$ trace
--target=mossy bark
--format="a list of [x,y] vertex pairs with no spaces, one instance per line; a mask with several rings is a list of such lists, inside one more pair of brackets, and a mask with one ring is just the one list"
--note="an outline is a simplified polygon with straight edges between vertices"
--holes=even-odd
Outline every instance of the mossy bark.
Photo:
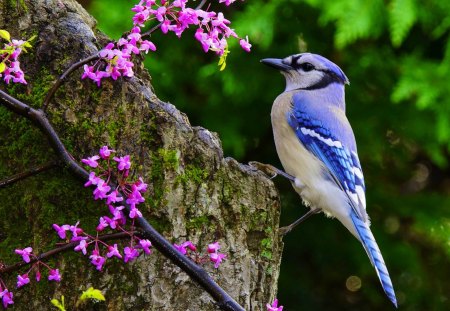
[[[223,155],[219,138],[204,128],[191,126],[186,116],[170,104],[161,102],[153,92],[149,74],[137,63],[135,78],[115,81],[103,81],[100,89],[90,81],[80,80],[81,69],[74,73],[57,93],[47,110],[49,118],[75,160],[93,154],[103,145],[109,145],[122,154],[132,154],[135,172],[149,182],[151,190],[143,210],[144,216],[169,240],[175,242],[190,240],[204,249],[209,242],[219,240],[228,258],[218,270],[207,267],[218,283],[248,310],[263,310],[265,303],[275,296],[280,263],[282,244],[278,236],[279,196],[272,182],[263,175]],[[216,310],[211,297],[168,260],[155,251],[152,255],[140,258],[132,265],[109,259],[104,272],[97,272],[81,254],[67,253],[51,260],[64,275],[61,283],[35,282],[19,290],[14,290],[16,310],[50,310],[50,298],[65,296],[68,309],[73,310],[80,291],[91,286],[103,290],[107,302],[79,308],[101,310]],[[0,29],[7,29],[14,38],[27,38],[37,34],[33,49],[20,60],[29,85],[0,86],[4,90],[35,108],[41,107],[45,95],[55,79],[73,63],[94,53],[109,40],[95,28],[95,21],[74,1],[42,0],[24,1],[0,0]],[[105,205],[92,200],[91,190],[83,188],[83,183],[63,168],[56,168],[0,190],[0,261],[8,265],[19,260],[13,249],[31,246],[37,252],[49,250],[58,239],[50,226],[54,223],[74,223],[79,220],[83,228],[94,232],[99,217],[106,212]],[[43,134],[28,121],[0,107],[0,179],[57,158]],[[15,288],[15,275],[2,275],[11,290]]]

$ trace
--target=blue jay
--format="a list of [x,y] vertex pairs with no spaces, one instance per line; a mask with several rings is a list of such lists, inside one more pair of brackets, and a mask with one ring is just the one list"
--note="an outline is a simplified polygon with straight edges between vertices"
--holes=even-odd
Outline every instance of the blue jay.
[[[375,268],[385,293],[397,308],[397,303],[394,289],[381,253],[369,226],[370,222],[366,210],[365,187],[363,175],[357,152],[354,134],[345,113],[345,99],[344,86],[350,82],[345,74],[336,64],[317,54],[303,53],[280,59],[269,58],[261,60],[263,63],[280,70],[286,79],[286,89],[276,99],[272,107],[271,116],[274,138],[278,155],[286,173],[284,176],[290,178],[294,188],[311,209],[305,216],[323,211],[327,215],[338,219],[362,244]],[[295,225],[305,217],[288,227],[288,231]]]

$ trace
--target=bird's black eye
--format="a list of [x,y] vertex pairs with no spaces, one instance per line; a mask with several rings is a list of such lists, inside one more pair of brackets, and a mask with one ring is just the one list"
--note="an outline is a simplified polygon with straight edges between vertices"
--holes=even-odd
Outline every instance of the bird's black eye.
[[307,62],[305,63],[300,64],[300,68],[304,71],[306,72],[311,71],[316,68],[310,63]]

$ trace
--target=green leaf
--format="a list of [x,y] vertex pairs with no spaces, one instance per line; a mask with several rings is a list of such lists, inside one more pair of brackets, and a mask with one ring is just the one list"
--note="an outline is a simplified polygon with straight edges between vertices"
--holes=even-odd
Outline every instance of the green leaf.
[[35,41],[33,40],[38,36],[34,35],[28,39],[27,42]]
[[64,304],[64,296],[61,297],[61,302],[56,299],[52,299],[51,302],[53,305],[61,311],[66,311]]
[[95,299],[101,301],[105,301],[105,298],[100,290],[96,289],[95,289],[92,287],[91,287],[84,291],[80,297],[80,301],[83,301],[87,299]]
[[228,50],[228,46],[226,46],[223,53],[220,57],[218,64],[219,68],[220,66],[220,71],[223,71],[225,69],[226,65],[226,59],[228,55],[231,52]]
[[8,31],[0,29],[0,37],[8,41],[10,41],[10,35]]
[[6,68],[6,67],[5,63],[1,62],[3,63],[0,63],[0,73],[4,72]]
[[406,37],[406,36],[414,24],[417,20],[417,13],[415,0],[393,0],[390,5],[389,10],[389,20],[390,32],[392,44],[396,47],[400,46]]

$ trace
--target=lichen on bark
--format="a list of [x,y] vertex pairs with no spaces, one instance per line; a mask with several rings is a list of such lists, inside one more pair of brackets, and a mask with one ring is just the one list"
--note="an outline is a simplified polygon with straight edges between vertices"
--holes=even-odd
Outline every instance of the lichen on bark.
[[[101,88],[88,81],[80,81],[81,70],[73,74],[58,92],[48,108],[48,116],[68,149],[76,159],[93,154],[102,145],[110,145],[120,153],[132,154],[135,171],[149,182],[151,190],[143,210],[144,215],[169,241],[178,242],[189,239],[204,249],[209,242],[219,240],[228,258],[217,271],[212,267],[207,268],[222,287],[247,310],[261,310],[275,295],[281,256],[282,244],[278,236],[279,196],[270,179],[231,158],[224,157],[218,135],[200,127],[191,127],[187,117],[172,105],[159,100],[151,87],[149,75],[139,62],[135,67],[136,77],[126,80],[104,81]],[[68,305],[73,306],[82,289],[93,286],[102,290],[106,297],[106,303],[97,305],[95,309],[120,310],[216,310],[211,297],[162,255],[156,252],[130,265],[110,259],[103,273],[87,266],[89,261],[78,254],[67,254],[51,260],[62,271],[63,277],[61,284],[33,283],[22,290],[15,291],[15,309],[20,310],[50,310],[50,298],[64,295]],[[41,107],[46,93],[56,77],[73,63],[96,52],[109,39],[95,29],[95,21],[74,1],[42,0],[24,1],[17,9],[15,1],[1,0],[0,29],[6,29],[16,38],[27,38],[34,34],[38,35],[33,50],[22,58],[28,86],[0,86],[4,90],[35,108]],[[19,260],[12,250],[30,245],[37,251],[46,251],[58,240],[50,226],[54,223],[74,223],[79,220],[83,227],[93,231],[99,218],[105,211],[105,206],[92,200],[90,190],[83,188],[82,183],[64,169],[53,169],[0,190],[0,260],[7,264]],[[0,106],[0,179],[35,165],[57,158],[43,134],[29,122]],[[15,275],[6,277],[12,289],[15,283]]]

